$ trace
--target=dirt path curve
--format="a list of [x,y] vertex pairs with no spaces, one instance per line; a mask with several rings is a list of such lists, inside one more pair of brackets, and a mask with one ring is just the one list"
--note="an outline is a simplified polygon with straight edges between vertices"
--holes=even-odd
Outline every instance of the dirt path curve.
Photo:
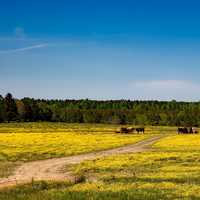
[[71,156],[60,158],[56,158],[44,160],[28,162],[23,164],[17,168],[16,169],[13,174],[7,178],[0,179],[0,188],[15,185],[21,183],[27,183],[33,180],[53,180],[57,181],[62,180],[72,180],[73,178],[70,172],[63,172],[62,168],[67,165],[76,164],[77,164],[85,160],[92,160],[94,159],[112,155],[117,154],[119,154],[131,152],[140,152],[147,151],[152,144],[159,140],[159,139],[164,136],[154,136],[152,137],[131,145],[127,145],[122,147],[96,152],[87,153],[78,155]]

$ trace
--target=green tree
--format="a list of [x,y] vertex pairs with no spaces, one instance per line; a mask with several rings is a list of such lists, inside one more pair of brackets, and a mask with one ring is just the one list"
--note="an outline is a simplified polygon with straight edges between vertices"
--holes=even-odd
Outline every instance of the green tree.
[[0,122],[4,122],[6,118],[5,111],[5,105],[3,97],[0,95]]
[[18,116],[20,121],[25,121],[26,113],[25,105],[24,105],[23,101],[19,100],[17,100],[16,103],[17,107],[17,111],[19,116]]
[[4,100],[5,106],[6,119],[8,122],[17,120],[17,115],[18,115],[16,103],[11,93],[9,93],[5,96]]

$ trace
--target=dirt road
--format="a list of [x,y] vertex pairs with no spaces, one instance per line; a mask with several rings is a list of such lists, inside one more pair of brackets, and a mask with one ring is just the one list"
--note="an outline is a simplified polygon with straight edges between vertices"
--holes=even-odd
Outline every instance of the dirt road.
[[97,152],[93,152],[84,154],[71,156],[60,158],[56,158],[44,160],[28,162],[23,164],[17,168],[16,169],[13,174],[7,178],[0,179],[0,188],[15,185],[21,183],[27,183],[33,180],[53,180],[57,181],[62,180],[68,180],[66,179],[72,180],[73,178],[70,172],[63,172],[63,170],[62,170],[64,166],[73,164],[77,164],[85,160],[92,160],[94,159],[112,155],[133,152],[133,153],[147,151],[152,144],[159,140],[159,139],[164,136],[154,136],[150,138],[134,144],[121,147]]

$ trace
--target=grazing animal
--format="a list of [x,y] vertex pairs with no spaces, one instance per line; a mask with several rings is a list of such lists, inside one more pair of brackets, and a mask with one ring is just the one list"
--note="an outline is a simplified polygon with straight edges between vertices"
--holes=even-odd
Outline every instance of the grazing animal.
[[128,132],[127,128],[123,127],[119,128],[118,128],[116,132],[117,133],[128,133]]
[[133,133],[135,129],[132,127],[126,127],[128,128],[124,127],[120,127],[122,128],[118,128],[116,131],[116,133]]
[[185,127],[183,128],[178,128],[178,132],[177,130],[178,134],[187,134],[191,131],[190,130],[188,131],[189,130]]
[[136,128],[137,133],[141,133],[140,132],[144,133],[145,129],[143,128]]
[[181,128],[179,127],[177,131],[179,135],[180,134],[189,134],[198,133],[197,129],[192,127],[188,128],[184,127],[185,128]]
[[121,128],[121,133],[128,133],[128,129],[124,127]]
[[193,128],[191,126],[189,129],[189,133],[193,133]]
[[135,131],[135,128],[131,127],[127,127],[128,132],[131,133]]
[[177,130],[178,135],[179,134],[182,134],[184,132],[182,130],[184,129],[179,127]]

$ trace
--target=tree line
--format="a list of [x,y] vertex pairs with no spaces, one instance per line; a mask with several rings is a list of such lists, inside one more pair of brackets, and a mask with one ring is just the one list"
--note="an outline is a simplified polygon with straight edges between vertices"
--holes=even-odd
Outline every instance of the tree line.
[[147,125],[159,125],[182,126],[200,126],[200,102],[178,102],[174,100],[172,101],[142,101],[120,100],[111,100],[101,101],[85,99],[79,100],[51,100],[27,98],[19,99],[13,98],[12,94],[9,93],[4,97],[0,95],[0,122],[9,122],[13,121],[20,122],[28,122],[45,121],[56,122],[79,123],[103,123],[124,124]]

